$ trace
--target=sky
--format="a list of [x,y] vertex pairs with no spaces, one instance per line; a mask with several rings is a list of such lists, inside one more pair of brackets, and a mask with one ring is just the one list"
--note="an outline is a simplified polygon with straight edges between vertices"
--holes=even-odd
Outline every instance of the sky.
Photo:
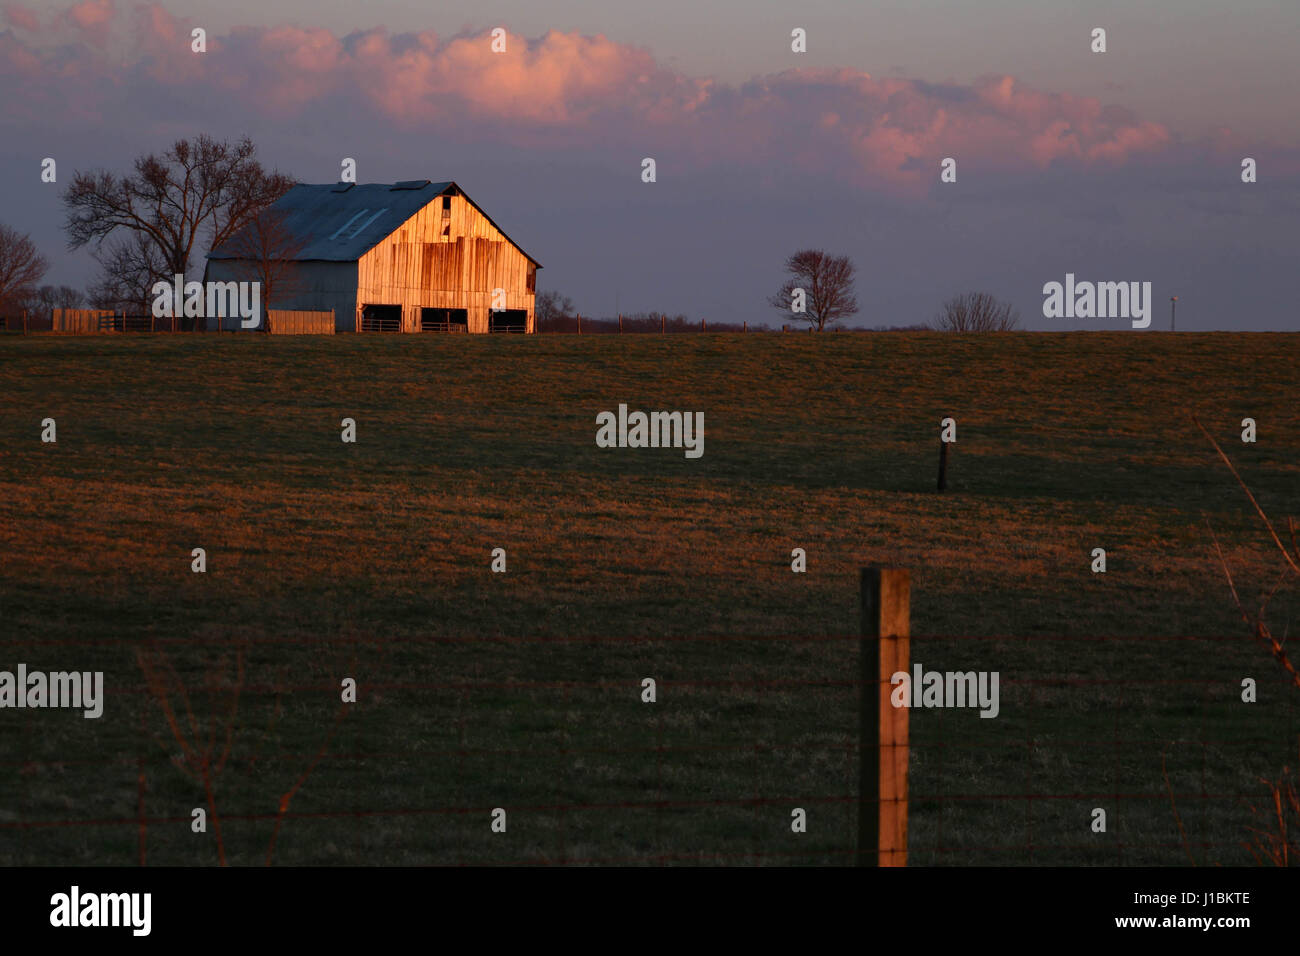
[[[1300,196],[1300,3],[1185,0],[1068,3],[1052,0],[857,2],[488,0],[474,3],[314,0],[0,2],[0,222],[30,234],[53,265],[45,281],[85,287],[97,268],[87,251],[67,251],[61,191],[77,169],[128,170],[133,158],[203,132],[223,140],[251,135],[263,162],[308,183],[337,181],[343,158],[356,159],[358,181],[454,180],[542,265],[538,290],[559,289],[586,315],[660,311],[720,322],[783,322],[765,300],[782,285],[784,259],[805,246],[849,256],[858,268],[859,326],[925,323],[952,294],[983,289],[1015,305],[1030,328],[1132,328],[1126,318],[1081,320],[1043,317],[1045,282],[1151,282],[1155,328],[1167,327],[1169,296],[1178,295],[1179,329],[1300,330],[1295,233]],[[46,156],[57,160],[57,183],[39,180]],[[493,27],[507,30],[505,53],[490,49]],[[790,50],[794,28],[806,30],[807,53]],[[956,160],[956,182],[939,181],[944,158]],[[205,53],[190,49],[195,26],[208,32]],[[1257,161],[1257,182],[1241,182],[1245,157]],[[1106,52],[1090,50],[1097,27],[1106,29]],[[656,182],[641,181],[646,157],[655,159]]]

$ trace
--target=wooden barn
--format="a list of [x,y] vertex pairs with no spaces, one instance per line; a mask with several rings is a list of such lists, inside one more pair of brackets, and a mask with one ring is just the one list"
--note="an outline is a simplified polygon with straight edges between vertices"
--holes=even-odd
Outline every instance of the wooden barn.
[[[271,281],[271,302],[263,301],[257,330],[265,329],[267,310],[298,314],[331,312],[336,332],[535,332],[536,270],[542,267],[506,235],[486,213],[453,182],[418,180],[386,184],[298,184],[276,202],[259,221],[208,254],[204,282]],[[240,322],[226,318],[220,328],[238,328]],[[208,316],[208,329],[218,329],[218,319]]]

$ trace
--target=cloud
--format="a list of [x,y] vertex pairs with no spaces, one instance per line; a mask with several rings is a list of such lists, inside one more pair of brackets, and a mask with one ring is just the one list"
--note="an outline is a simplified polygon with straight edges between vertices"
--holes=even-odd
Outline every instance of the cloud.
[[101,42],[107,36],[110,26],[116,15],[116,9],[113,0],[84,0],[84,2],[73,5],[65,11],[63,19],[78,31],[97,42]]
[[[21,86],[45,85],[46,99],[82,105],[70,119],[82,124],[91,110],[139,113],[140,104],[161,104],[169,130],[191,120],[198,131],[231,136],[240,131],[203,128],[215,98],[238,115],[284,120],[307,114],[327,115],[370,130],[427,131],[433,137],[530,149],[585,149],[597,157],[653,157],[676,168],[786,169],[862,188],[914,192],[933,186],[943,157],[955,157],[961,170],[1017,170],[1057,165],[1112,166],[1161,154],[1175,141],[1169,129],[1090,99],[1033,90],[1010,76],[991,76],[968,85],[936,84],[845,69],[803,69],[762,76],[736,87],[682,74],[659,63],[650,51],[604,37],[554,31],[532,39],[509,33],[506,53],[493,52],[488,33],[442,37],[431,31],[394,35],[380,28],[339,37],[326,30],[289,26],[235,28],[223,36],[209,35],[206,54],[190,50],[190,25],[154,4],[136,5],[122,28],[130,47],[110,55],[104,39],[125,18],[110,0],[88,0],[68,8],[57,18],[80,36],[72,48],[9,35],[3,44],[11,64],[0,72]],[[33,30],[37,19],[26,8],[11,3],[4,14],[13,25]],[[20,109],[10,96],[0,112]]]
[[5,20],[11,27],[30,32],[39,30],[39,22],[35,12],[18,3],[6,3],[1,7]]

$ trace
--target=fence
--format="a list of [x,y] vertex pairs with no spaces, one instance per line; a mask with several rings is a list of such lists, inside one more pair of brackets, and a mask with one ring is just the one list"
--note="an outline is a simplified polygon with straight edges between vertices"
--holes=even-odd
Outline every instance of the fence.
[[[682,315],[671,317],[664,314],[626,316],[620,313],[616,318],[600,318],[586,317],[579,315],[537,319],[536,332],[544,334],[641,334],[645,333],[668,334],[701,333],[705,332],[724,333],[776,332],[783,333],[812,333],[817,331],[810,322],[785,323],[774,329],[758,322],[751,330],[746,319],[739,323],[711,322],[706,318],[692,320]],[[907,332],[930,331],[926,325],[855,327],[847,328],[836,326],[824,331],[858,333],[893,331]]]
[[89,332],[116,331],[124,326],[125,317],[120,317],[112,310],[89,310],[57,309],[52,311],[51,322],[52,331],[85,333]]
[[[1275,663],[1246,636],[1079,636],[1036,634],[1017,636],[911,636],[913,661],[954,660],[965,670],[1001,670],[1000,715],[989,720],[951,708],[926,709],[912,714],[909,852],[929,863],[1075,865],[1248,865],[1268,862],[1286,840],[1295,859],[1296,817],[1280,820],[1273,809],[1275,783],[1297,782],[1300,723],[1297,695]],[[1256,682],[1258,697],[1252,704],[1243,701],[1245,677]]]
[[289,310],[267,310],[267,333],[275,335],[325,334],[330,335],[335,334],[335,314],[331,311]]
[[126,313],[110,310],[78,309],[57,309],[47,312],[29,312],[0,316],[0,332],[23,333],[48,333],[91,334],[131,332],[135,333],[194,332],[204,331],[202,320],[167,317],[158,318],[151,315]]
[[[1233,655],[1249,638],[909,635],[909,580],[903,571],[867,571],[863,577],[861,635],[646,637],[270,637],[239,641],[212,635],[157,638],[129,648],[112,639],[2,640],[26,648],[17,661],[75,646],[90,654],[137,650],[139,668],[110,681],[106,704],[117,738],[89,732],[83,752],[51,751],[28,709],[20,732],[7,734],[0,772],[15,781],[0,820],[0,854],[9,862],[56,862],[73,853],[97,862],[331,862],[536,864],[571,863],[1155,864],[1252,862],[1272,844],[1253,808],[1269,796],[1260,781],[1295,759],[1300,724],[1294,698],[1264,654]],[[894,707],[895,675],[917,670],[1002,675],[994,687],[995,719],[974,706],[929,705],[917,681],[911,707]],[[1241,677],[1258,679],[1258,703],[1241,702]],[[356,678],[356,704],[340,700],[340,676]],[[190,830],[195,807],[209,811],[207,834]],[[504,834],[490,828],[498,808],[507,814]]]
[[[56,309],[46,313],[26,313],[0,317],[0,331],[28,333],[48,332],[76,334],[202,332],[207,331],[207,320],[200,318],[157,317],[147,314],[133,314],[110,310],[80,309]],[[329,311],[268,310],[268,331],[272,334],[335,334],[334,313]],[[240,319],[226,319],[226,332],[239,323]]]
[[[20,315],[0,315],[0,332],[64,332],[82,334],[113,332],[206,332],[206,320],[120,313],[110,310],[54,310],[50,313],[24,313]],[[600,334],[643,333],[676,334],[696,332],[733,333],[768,332],[795,333],[816,331],[809,325],[783,325],[775,330],[759,323],[751,330],[746,322],[709,324],[706,318],[696,322],[681,316],[670,319],[665,315],[652,318],[619,316],[613,320],[578,316],[536,321],[536,332],[542,334]],[[268,331],[272,334],[336,334],[333,312],[305,310],[269,310]],[[401,332],[401,315],[362,314],[358,332]],[[422,319],[419,327],[422,332],[468,332],[468,326],[462,322]],[[922,331],[924,325],[893,328],[832,328],[828,332]],[[517,322],[501,327],[490,327],[489,332],[522,333],[527,330]],[[276,316],[282,317],[277,325]]]
[[706,317],[696,321],[681,315],[669,317],[665,314],[619,315],[614,319],[586,317],[579,314],[572,316],[558,316],[548,319],[537,319],[536,332],[546,334],[603,334],[642,333],[673,334],[699,332],[738,333],[768,331],[764,325],[756,325],[754,330],[749,329],[747,320],[740,323],[709,323]]

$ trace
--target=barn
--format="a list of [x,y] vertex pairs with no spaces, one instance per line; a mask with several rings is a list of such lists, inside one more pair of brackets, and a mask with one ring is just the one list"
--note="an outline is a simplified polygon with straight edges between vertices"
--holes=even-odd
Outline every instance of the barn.
[[[384,184],[297,184],[254,223],[208,254],[204,282],[263,281],[262,315],[256,329],[267,329],[266,312],[303,315],[333,313],[333,331],[386,333],[455,332],[535,332],[536,261],[504,233],[488,215],[454,183],[418,180]],[[208,316],[208,329],[229,328],[240,323]]]

